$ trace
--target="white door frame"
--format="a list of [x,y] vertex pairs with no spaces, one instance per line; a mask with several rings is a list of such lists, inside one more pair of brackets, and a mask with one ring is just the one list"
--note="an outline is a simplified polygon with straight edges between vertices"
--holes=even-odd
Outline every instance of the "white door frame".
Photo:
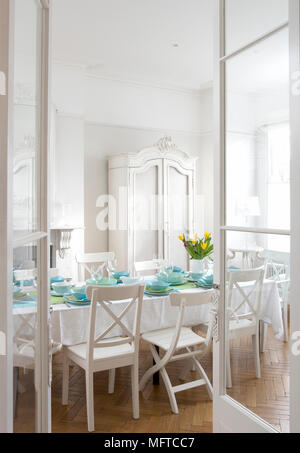
[[12,124],[13,118],[13,74],[14,46],[13,39],[15,22],[14,18],[15,6],[15,0],[0,0],[0,40],[3,44],[0,50],[0,69],[5,75],[7,83],[6,96],[0,96],[0,111],[1,115],[0,130],[0,220],[0,330],[6,335],[6,355],[0,356],[0,432],[13,432],[13,362],[12,301],[13,249],[34,242],[39,243],[38,264],[38,293],[37,320],[35,376],[36,392],[36,432],[45,433],[51,431],[51,362],[50,349],[49,274],[49,208],[48,204],[49,132],[49,106],[50,92],[49,88],[50,70],[50,5],[48,0],[35,0],[41,7],[41,73],[39,78],[40,104],[40,114],[38,119],[40,127],[40,152],[38,156],[37,165],[39,177],[38,184],[39,191],[37,221],[38,231],[24,236],[14,241],[12,216],[13,144]]
[[[299,345],[300,331],[300,288],[298,283],[300,264],[300,221],[299,204],[300,182],[299,178],[300,166],[300,130],[299,126],[300,114],[300,4],[299,0],[290,0],[290,63],[292,90],[291,89],[290,104],[291,114],[290,118],[291,130],[291,203],[292,207],[291,228],[291,333],[292,346],[296,340]],[[290,414],[290,429],[292,433],[300,433],[300,355],[294,355],[292,348],[291,361],[291,371],[290,386],[291,391]],[[297,84],[294,87],[293,83]]]
[[[214,341],[214,432],[238,432],[251,433],[278,432],[275,428],[230,397],[226,393],[225,300],[226,250],[225,246],[226,232],[230,231],[270,234],[291,235],[289,231],[260,228],[243,228],[232,226],[226,226],[225,192],[226,188],[225,173],[225,73],[225,61],[244,51],[253,45],[268,38],[282,29],[290,26],[291,72],[300,71],[300,44],[300,9],[298,0],[289,0],[291,22],[283,24],[256,39],[252,42],[229,55],[225,54],[225,0],[214,0],[215,6],[215,66],[214,103],[215,151],[214,160],[215,172],[214,176],[215,184],[215,254],[216,258],[215,275],[215,282],[220,285],[220,299],[218,319],[219,329],[219,341]],[[300,96],[291,96],[292,158],[292,206],[299,206],[299,185],[300,157],[298,152],[300,141],[300,137],[298,125],[300,114]],[[292,366],[291,393],[293,395],[291,409],[291,430],[299,433],[299,411],[300,391],[298,386],[300,375],[300,362],[292,357],[291,362]],[[292,244],[291,249],[292,273],[292,281],[297,282],[297,272],[300,268],[299,247],[300,216],[292,208]],[[291,308],[292,312],[292,331],[298,331],[300,336],[300,308],[296,303],[300,296],[300,289],[292,284]]]
[[12,135],[12,108],[13,90],[12,77],[13,69],[11,56],[13,51],[14,0],[0,0],[0,43],[6,43],[5,48],[1,45],[0,56],[0,70],[4,76],[2,76],[2,83],[4,80],[6,86],[1,88],[0,101],[0,115],[1,119],[0,124],[0,336],[1,346],[0,365],[0,432],[9,433],[13,431],[13,391],[12,387],[13,375],[12,352],[12,259],[12,233],[11,229],[12,221],[9,206],[12,199],[11,181],[12,177],[12,153],[9,152]]

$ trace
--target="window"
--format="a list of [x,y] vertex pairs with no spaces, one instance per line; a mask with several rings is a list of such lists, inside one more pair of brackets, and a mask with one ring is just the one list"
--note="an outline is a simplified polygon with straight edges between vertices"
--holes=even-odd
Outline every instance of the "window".
[[[278,229],[290,230],[290,128],[288,122],[275,125],[268,126],[267,130],[268,150],[268,168],[267,191],[267,207],[268,225],[276,225]],[[276,237],[276,249],[271,236],[268,241],[268,248],[272,250],[285,251],[289,251],[288,238],[282,237],[280,241]]]

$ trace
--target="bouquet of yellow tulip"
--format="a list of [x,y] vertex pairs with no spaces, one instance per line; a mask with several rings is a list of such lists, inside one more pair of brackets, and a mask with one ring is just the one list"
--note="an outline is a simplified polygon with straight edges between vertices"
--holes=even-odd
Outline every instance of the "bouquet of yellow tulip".
[[214,248],[213,244],[211,243],[212,239],[211,234],[207,232],[203,238],[199,238],[199,234],[195,234],[194,239],[187,239],[184,235],[180,235],[179,238],[184,244],[185,248],[189,254],[192,260],[202,260],[206,258],[212,259],[211,255],[212,255]]

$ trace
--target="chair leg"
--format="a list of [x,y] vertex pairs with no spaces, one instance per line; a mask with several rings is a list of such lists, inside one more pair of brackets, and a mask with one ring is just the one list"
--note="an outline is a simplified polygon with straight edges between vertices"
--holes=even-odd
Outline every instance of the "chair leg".
[[175,395],[175,393],[173,390],[173,388],[165,367],[163,367],[160,371],[160,373],[164,382],[169,398],[170,403],[172,411],[175,414],[179,414],[178,406],[177,403]]
[[86,369],[86,395],[87,411],[88,427],[88,431],[92,433],[95,429],[94,422],[94,402],[93,381],[93,372],[87,371]]
[[138,365],[136,364],[131,367],[131,374],[132,394],[133,418],[135,419],[139,419],[140,415],[139,414],[139,372]]
[[288,342],[289,340],[288,322],[288,304],[285,302],[283,306],[283,314],[284,332],[284,342]]
[[263,354],[266,350],[267,341],[268,335],[268,324],[267,324],[262,321],[260,323],[260,350]]
[[213,388],[209,379],[199,361],[194,357],[193,356],[193,361],[195,365],[196,370],[200,376],[200,377],[204,379],[206,383],[206,388],[209,396],[212,401],[213,399]]
[[68,405],[69,383],[69,365],[70,365],[68,357],[66,353],[67,352],[64,352],[63,357],[63,371],[62,390],[62,405]]
[[109,383],[108,392],[109,394],[113,394],[114,393],[115,385],[115,374],[116,370],[115,369],[111,369],[110,371],[109,369]]
[[232,378],[231,371],[230,354],[230,341],[231,340],[227,339],[227,343],[228,343],[227,347],[226,360],[226,377],[227,385],[226,383],[227,388],[232,388]]
[[256,376],[258,379],[261,378],[260,356],[259,339],[259,335],[257,334],[252,336],[253,348],[255,358]]

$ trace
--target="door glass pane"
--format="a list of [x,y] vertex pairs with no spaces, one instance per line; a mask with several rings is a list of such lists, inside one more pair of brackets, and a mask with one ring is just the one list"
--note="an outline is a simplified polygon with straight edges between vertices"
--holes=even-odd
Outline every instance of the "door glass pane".
[[168,168],[168,185],[169,219],[170,223],[169,228],[169,259],[171,264],[180,266],[184,269],[189,269],[189,256],[182,244],[178,239],[179,235],[183,235],[188,238],[191,233],[189,222],[189,177],[178,170],[177,168],[170,165]]
[[227,394],[282,432],[289,432],[289,382],[290,378],[289,339],[289,304],[290,282],[290,240],[288,236],[237,233],[229,232],[226,238],[226,308],[227,318],[226,322]]
[[288,21],[288,0],[225,0],[226,28],[226,55],[237,49],[253,41],[262,35]]
[[135,261],[150,261],[157,258],[162,257],[162,252],[161,245],[159,242],[159,228],[161,201],[159,197],[159,193],[160,167],[156,165],[149,167],[146,171],[135,175],[135,185],[134,216],[134,220],[135,238],[134,242],[135,250]]
[[285,29],[239,55],[228,60],[226,64],[226,199],[227,225],[254,227],[264,227],[289,230],[290,226],[290,140],[289,117],[289,42],[288,29]]
[[40,142],[40,126],[39,122],[40,110],[41,46],[40,32],[41,20],[41,8],[35,0],[16,0],[15,19],[14,66],[14,89],[15,93],[14,104],[14,149],[13,172],[13,224],[15,236],[20,236],[38,230],[37,220],[38,216],[37,202],[39,190],[38,175],[38,169]]
[[35,432],[36,428],[36,402],[35,373],[37,368],[36,357],[36,347],[37,343],[36,336],[37,306],[37,266],[38,247],[36,243],[14,249],[13,294],[13,350],[14,384],[13,388],[14,392],[14,432]]

